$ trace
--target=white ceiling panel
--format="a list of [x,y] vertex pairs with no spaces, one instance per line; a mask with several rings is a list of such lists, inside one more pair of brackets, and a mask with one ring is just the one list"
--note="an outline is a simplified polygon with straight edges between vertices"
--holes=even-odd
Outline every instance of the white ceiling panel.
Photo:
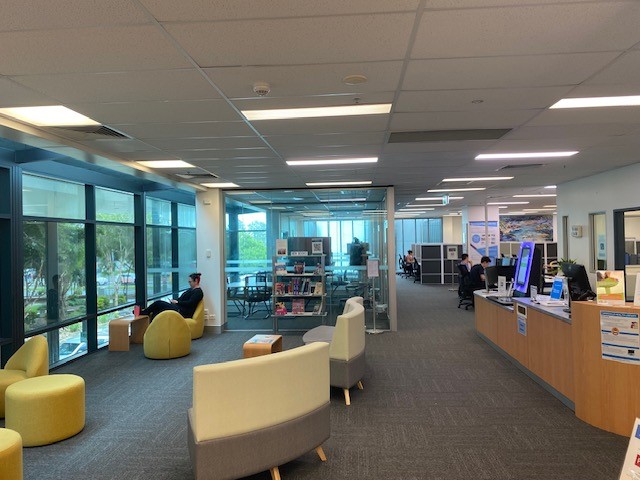
[[295,0],[282,1],[262,0],[196,0],[181,3],[180,8],[176,8],[175,2],[170,0],[141,0],[142,4],[160,21],[210,21],[230,19],[236,19],[319,16],[353,14],[366,14],[384,12],[413,11],[417,8],[418,0],[395,0],[391,3],[387,0],[351,0],[347,2],[340,0],[319,0],[311,2],[302,2]]
[[633,83],[629,82],[624,84],[615,84],[583,85],[578,86],[571,90],[570,94],[566,95],[566,97],[573,98],[588,97],[611,96],[640,95],[640,83]]
[[[504,6],[521,6],[534,3],[537,4],[557,4],[559,0],[537,0],[530,2],[524,2],[521,0],[426,0],[425,8],[430,9],[455,9]],[[590,3],[595,0],[561,0],[564,3]]]
[[599,85],[600,84],[640,84],[640,51],[633,50],[628,52],[621,56],[601,71],[585,82],[587,84]]
[[[393,91],[397,88],[403,62],[397,61],[381,62],[283,66],[243,67],[212,68],[204,70],[207,74],[226,95],[231,98],[254,97],[253,84],[259,81],[271,84],[271,97],[336,94],[345,94]],[[368,82],[357,86],[352,86],[341,83],[344,77],[355,74],[362,75],[368,77]]]
[[[600,136],[582,137],[574,138],[570,137],[550,139],[530,139],[524,140],[510,139],[500,140],[488,150],[494,152],[503,152],[544,151],[564,151],[581,150],[587,147],[591,147],[607,141],[610,137]],[[524,162],[549,163],[547,159],[537,160],[526,159]],[[522,160],[517,160],[513,162],[509,161],[506,163],[516,163],[524,161]]]
[[407,154],[420,153],[447,152],[472,152],[490,147],[495,144],[497,140],[472,140],[468,141],[453,142],[451,141],[445,142],[423,142],[401,143],[389,143],[384,146],[384,155],[402,155],[403,157]]
[[158,160],[175,160],[180,158],[175,156],[159,150],[153,151],[146,151],[123,152],[118,154],[118,156],[125,160],[135,161]]
[[372,115],[370,116],[361,116],[339,117],[287,120],[253,121],[253,125],[262,135],[303,134],[330,133],[377,132],[385,130],[388,119],[388,115]]
[[558,109],[544,111],[533,120],[526,126],[565,125],[577,125],[594,124],[611,123],[615,124],[624,123],[634,125],[640,124],[640,109],[637,107],[618,107],[616,108]]
[[100,139],[98,140],[94,140],[80,141],[80,143],[94,149],[107,151],[112,153],[137,152],[147,152],[160,151],[156,148],[143,142],[131,139]]
[[545,5],[535,5],[516,7],[500,7],[483,9],[428,11],[423,15],[412,53],[412,58],[441,58],[502,55],[517,55],[626,50],[640,41],[640,1],[608,2]]
[[149,23],[148,15],[129,0],[111,0],[106,2],[99,0],[2,0],[2,15],[0,15],[0,31],[76,28],[103,25],[123,25]]
[[42,31],[0,32],[0,44],[3,52],[0,58],[0,74],[9,76],[14,75],[92,72],[109,72],[116,71],[185,68],[191,66],[184,58],[154,26],[133,26],[131,27],[104,27]]
[[394,96],[394,92],[373,92],[371,93],[356,93],[349,95],[327,95],[300,97],[287,97],[273,98],[269,97],[233,100],[233,104],[240,110],[253,110],[285,108],[298,108],[315,107],[338,106],[361,104],[369,104],[392,103]]
[[393,115],[391,126],[392,130],[397,131],[430,130],[465,129],[486,128],[514,128],[527,122],[542,110],[531,109],[529,110],[495,110],[479,112],[443,112],[399,113]]
[[157,139],[147,140],[149,144],[161,149],[174,150],[216,150],[246,148],[261,148],[266,147],[264,143],[258,136],[251,137],[238,137],[216,138],[197,138],[175,139]]
[[55,104],[55,102],[40,93],[19,84],[6,78],[0,78],[0,108],[30,106],[42,106]]
[[127,123],[122,124],[112,123],[111,126],[133,137],[141,139],[155,139],[203,137],[249,136],[255,134],[246,123],[239,121],[233,122],[186,122],[164,123],[137,124],[135,125]]
[[616,58],[617,52],[607,53],[587,53],[535,56],[519,56],[484,58],[417,60],[409,62],[403,86],[403,90],[434,90],[531,87],[578,85]]
[[509,133],[503,137],[506,140],[552,139],[575,138],[585,138],[615,136],[624,135],[630,133],[634,130],[634,126],[620,123],[613,123],[609,124],[604,123],[598,124],[575,125],[571,124],[565,125],[539,126],[523,126]]
[[215,158],[219,159],[240,158],[248,158],[265,157],[270,158],[274,155],[272,151],[266,147],[264,148],[252,148],[242,149],[220,150],[208,150],[204,149],[200,150],[164,150],[173,153],[180,158],[189,159]]
[[501,109],[520,109],[545,108],[556,102],[574,87],[568,86],[554,87],[503,89],[449,90],[427,91],[405,91],[400,93],[398,100],[394,107],[394,112],[443,111],[479,111]]
[[374,133],[333,134],[317,135],[275,135],[267,136],[266,139],[274,148],[284,148],[306,146],[329,146],[352,145],[381,145],[386,139],[386,132],[376,132]]
[[279,147],[278,152],[287,159],[317,158],[348,157],[367,157],[378,156],[381,149],[381,145],[354,145],[352,146],[323,146],[315,147],[307,146],[301,147],[301,146]]
[[172,101],[164,102],[114,103],[70,104],[71,108],[84,114],[95,120],[105,124],[120,124],[129,122],[140,123],[161,123],[173,121],[178,122],[229,121],[240,120],[238,115],[224,100],[203,100],[201,101]]
[[360,61],[396,60],[404,58],[414,18],[414,14],[381,14],[375,15],[265,20],[206,23],[167,24],[166,29],[196,61],[201,67],[251,65],[282,65],[351,62],[356,58]]
[[16,76],[12,78],[21,84],[32,88],[64,103],[138,102],[153,101],[214,99],[221,97],[207,80],[198,72],[194,69],[179,69],[177,70],[139,71],[103,73]]

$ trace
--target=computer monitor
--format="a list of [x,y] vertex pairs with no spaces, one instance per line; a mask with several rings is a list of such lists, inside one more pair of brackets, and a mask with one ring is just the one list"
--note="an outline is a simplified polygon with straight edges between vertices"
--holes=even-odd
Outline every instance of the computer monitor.
[[[502,266],[508,266],[512,265],[512,259],[509,257],[503,257],[499,259],[500,261],[499,265],[500,264]],[[498,265],[498,261],[496,259],[496,265]]]
[[569,289],[571,300],[575,301],[586,300],[590,298],[595,298],[596,294],[591,289],[591,287],[586,270],[584,265],[578,264],[563,263],[562,268],[563,274],[567,277],[569,285]]
[[498,278],[498,270],[496,266],[487,266],[484,271],[485,279],[485,286],[487,290],[497,288]]
[[542,273],[542,260],[540,250],[536,248],[534,242],[521,242],[518,261],[515,268],[514,281],[514,296],[524,297],[528,297],[530,292],[529,288],[532,284],[537,287],[539,292],[542,293],[543,286]]

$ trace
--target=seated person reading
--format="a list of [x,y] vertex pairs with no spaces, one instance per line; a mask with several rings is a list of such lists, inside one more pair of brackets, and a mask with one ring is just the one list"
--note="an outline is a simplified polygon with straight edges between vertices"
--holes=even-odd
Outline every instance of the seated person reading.
[[173,310],[178,312],[185,318],[192,318],[193,315],[199,303],[203,298],[203,293],[200,287],[200,273],[191,273],[188,281],[190,288],[185,291],[177,300],[174,299],[169,302],[159,300],[154,302],[140,312],[143,315],[148,315],[152,318],[160,312],[167,310]]
[[475,265],[471,268],[470,273],[470,280],[472,289],[476,290],[485,288],[485,275],[484,271],[486,267],[490,265],[491,259],[487,256],[482,256],[480,264]]

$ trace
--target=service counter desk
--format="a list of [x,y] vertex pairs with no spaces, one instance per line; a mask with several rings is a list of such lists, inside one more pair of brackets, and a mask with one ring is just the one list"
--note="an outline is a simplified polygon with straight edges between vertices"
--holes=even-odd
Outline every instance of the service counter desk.
[[547,307],[532,303],[528,298],[514,299],[513,307],[502,305],[492,300],[482,291],[477,291],[475,301],[475,322],[477,334],[575,412],[577,417],[594,426],[620,435],[629,436],[636,417],[640,417],[640,365],[618,362],[602,358],[600,311],[640,314],[640,308],[598,305],[593,302],[573,302],[571,316],[563,311],[562,307]]

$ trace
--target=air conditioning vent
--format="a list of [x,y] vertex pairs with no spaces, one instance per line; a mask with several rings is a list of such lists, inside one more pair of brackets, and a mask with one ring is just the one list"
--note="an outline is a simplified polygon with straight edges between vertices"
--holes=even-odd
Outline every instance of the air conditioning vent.
[[128,139],[132,138],[117,131],[103,125],[96,125],[94,126],[80,126],[58,127],[52,127],[52,131],[58,131],[59,134],[64,135],[64,132],[74,132],[88,135],[89,136],[119,138]]
[[497,169],[497,171],[528,168],[538,168],[543,166],[545,164],[538,163],[535,163],[531,164],[521,164],[507,165]]
[[218,176],[203,170],[198,171],[189,171],[177,174],[177,176],[188,180],[195,180],[197,181],[204,180],[220,178]]
[[387,143],[405,143],[428,142],[459,141],[472,140],[494,140],[500,138],[512,130],[510,129],[471,129],[467,130],[448,130],[392,132]]

